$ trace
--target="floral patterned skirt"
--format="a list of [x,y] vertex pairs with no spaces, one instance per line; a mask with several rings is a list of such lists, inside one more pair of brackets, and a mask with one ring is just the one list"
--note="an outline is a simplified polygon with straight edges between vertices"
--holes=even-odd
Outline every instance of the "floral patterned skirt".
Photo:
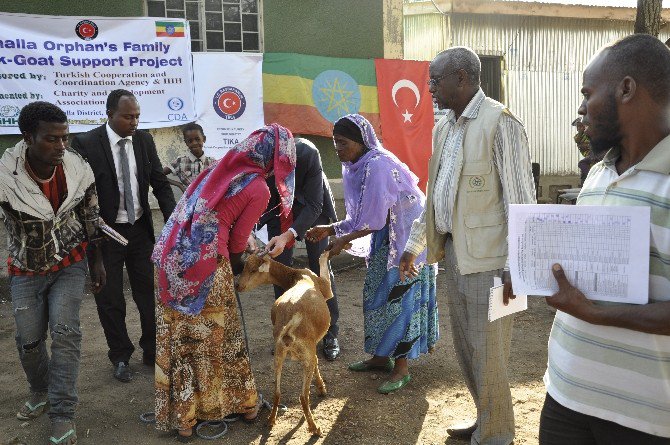
[[414,359],[431,350],[439,338],[438,308],[436,302],[436,265],[425,265],[421,268],[418,276],[404,282],[400,282],[398,267],[387,269],[389,250],[388,225],[374,233],[372,239],[372,251],[368,264],[363,293],[364,329],[365,338],[364,343],[365,352],[374,355],[388,357]]
[[160,301],[156,301],[157,342],[156,349],[155,384],[156,404],[156,427],[161,430],[186,429],[194,426],[198,420],[219,420],[233,413],[244,413],[254,409],[257,402],[257,392],[244,339],[234,288],[233,276],[229,261],[225,258],[216,271],[213,285],[201,314],[193,316],[184,314],[163,305]]

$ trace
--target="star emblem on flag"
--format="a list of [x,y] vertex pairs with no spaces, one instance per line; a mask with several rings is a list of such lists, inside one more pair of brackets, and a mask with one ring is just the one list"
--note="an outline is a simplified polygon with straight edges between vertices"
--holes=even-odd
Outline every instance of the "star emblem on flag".
[[345,115],[350,113],[350,109],[352,109],[354,104],[350,100],[354,92],[345,88],[345,85],[340,84],[340,79],[336,78],[331,82],[327,82],[327,86],[319,89],[323,95],[321,101],[327,103],[326,108],[328,112],[335,111],[339,114]]

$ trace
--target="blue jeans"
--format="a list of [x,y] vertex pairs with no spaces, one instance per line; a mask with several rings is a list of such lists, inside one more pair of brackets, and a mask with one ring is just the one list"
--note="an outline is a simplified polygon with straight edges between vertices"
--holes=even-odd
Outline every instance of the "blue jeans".
[[[87,273],[87,260],[82,260],[56,272],[44,275],[26,276],[9,276],[13,312],[16,324],[16,343],[21,363],[27,377],[31,392],[47,393],[50,405],[49,417],[53,420],[72,420],[78,400],[76,389],[76,381],[78,377],[81,345],[80,310]],[[47,327],[49,327],[52,341],[50,359],[46,349]]]

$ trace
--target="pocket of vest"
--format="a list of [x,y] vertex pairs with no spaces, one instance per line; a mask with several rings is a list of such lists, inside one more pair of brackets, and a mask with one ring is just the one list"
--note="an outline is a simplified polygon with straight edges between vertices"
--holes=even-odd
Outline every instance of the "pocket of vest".
[[467,176],[484,175],[489,175],[492,171],[492,163],[487,160],[483,161],[466,161],[463,163],[462,170],[461,174]]
[[473,258],[493,258],[507,255],[507,227],[504,210],[489,211],[491,212],[476,213],[465,215],[464,219],[466,239],[468,251]]

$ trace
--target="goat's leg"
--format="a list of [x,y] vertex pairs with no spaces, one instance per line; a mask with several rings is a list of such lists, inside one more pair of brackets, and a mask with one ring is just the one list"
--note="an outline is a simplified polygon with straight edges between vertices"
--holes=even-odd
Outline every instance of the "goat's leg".
[[302,406],[305,418],[308,424],[308,430],[312,435],[321,436],[321,430],[316,425],[314,421],[310,407],[310,387],[316,363],[315,361],[316,355],[315,353],[307,355],[303,362],[303,384],[302,393],[300,397],[300,401]]
[[314,370],[316,382],[317,390],[317,394],[322,397],[327,395],[326,387],[319,370],[318,363],[318,357],[315,352]]
[[275,345],[274,366],[275,374],[275,390],[272,410],[268,420],[268,425],[272,428],[275,424],[281,394],[280,390],[281,380],[281,376],[283,365],[286,355],[286,350],[282,342],[276,342]]

